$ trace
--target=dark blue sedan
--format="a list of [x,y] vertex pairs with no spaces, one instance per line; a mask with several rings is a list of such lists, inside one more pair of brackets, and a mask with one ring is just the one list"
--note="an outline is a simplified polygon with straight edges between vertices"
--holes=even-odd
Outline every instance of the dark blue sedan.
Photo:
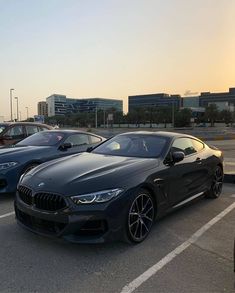
[[1,148],[0,151],[0,195],[3,194],[15,193],[17,184],[21,175],[38,165],[44,162],[77,153],[86,151],[87,148],[98,144],[105,140],[104,138],[93,134],[74,130],[51,130],[37,133],[23,140],[17,144],[11,147]]

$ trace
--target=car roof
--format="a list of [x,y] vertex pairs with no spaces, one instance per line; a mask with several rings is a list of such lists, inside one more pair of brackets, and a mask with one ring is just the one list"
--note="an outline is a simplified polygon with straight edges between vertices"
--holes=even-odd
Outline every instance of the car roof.
[[119,135],[124,135],[128,134],[133,135],[139,134],[140,135],[151,135],[162,136],[170,138],[179,137],[183,137],[194,138],[196,137],[187,134],[167,131],[135,131],[131,132],[126,132]]
[[8,126],[13,125],[32,125],[43,126],[51,128],[50,127],[52,128],[52,126],[46,124],[35,122],[4,122],[0,123],[0,125]]
[[[52,133],[50,132],[59,133],[78,133],[90,135],[96,136],[102,138],[103,138],[102,136],[92,133],[80,130],[72,129],[54,129],[50,130],[49,129],[48,132]],[[47,131],[43,131],[46,132],[47,132]]]

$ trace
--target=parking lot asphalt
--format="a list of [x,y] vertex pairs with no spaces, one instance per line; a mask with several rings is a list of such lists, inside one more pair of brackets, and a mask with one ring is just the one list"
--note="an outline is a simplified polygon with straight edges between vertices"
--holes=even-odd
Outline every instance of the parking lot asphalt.
[[[128,285],[135,281],[136,279],[155,265],[160,263],[177,248],[186,242],[199,230],[206,226],[213,218],[218,220],[198,237],[182,251],[171,259],[168,257],[168,262],[138,286],[134,292],[186,292],[233,292],[234,288],[233,257],[233,242],[235,234],[235,208],[233,208],[235,200],[235,185],[225,183],[222,196],[216,200],[200,199],[190,205],[175,212],[156,222],[149,237],[142,243],[138,245],[130,245],[119,242],[96,245],[77,245],[54,239],[45,238],[24,230],[15,223],[14,215],[10,214],[13,210],[13,198],[5,197],[0,199],[0,241],[1,245],[0,254],[0,292],[125,292],[130,292]],[[232,209],[218,219],[218,216],[228,208]]]

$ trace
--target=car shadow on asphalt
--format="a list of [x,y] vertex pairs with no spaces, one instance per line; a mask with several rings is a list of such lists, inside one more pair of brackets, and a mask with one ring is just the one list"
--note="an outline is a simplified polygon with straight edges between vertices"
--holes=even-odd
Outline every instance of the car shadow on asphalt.
[[0,196],[0,204],[3,203],[13,202],[12,203],[12,205],[15,197],[15,194],[10,193],[12,194],[10,194],[4,194]]

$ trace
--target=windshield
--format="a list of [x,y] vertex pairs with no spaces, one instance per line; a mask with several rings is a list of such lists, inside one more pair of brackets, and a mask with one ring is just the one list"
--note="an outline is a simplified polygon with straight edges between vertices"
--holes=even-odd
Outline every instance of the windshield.
[[6,128],[6,126],[4,125],[0,125],[0,135]]
[[113,155],[131,157],[154,158],[159,157],[163,150],[167,142],[166,138],[161,137],[154,135],[120,135],[111,139],[94,149],[93,153],[109,155]]
[[63,133],[59,132],[45,131],[43,131],[32,135],[18,143],[17,142],[17,146],[53,146],[57,144],[63,139],[64,135]]

